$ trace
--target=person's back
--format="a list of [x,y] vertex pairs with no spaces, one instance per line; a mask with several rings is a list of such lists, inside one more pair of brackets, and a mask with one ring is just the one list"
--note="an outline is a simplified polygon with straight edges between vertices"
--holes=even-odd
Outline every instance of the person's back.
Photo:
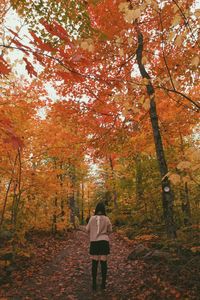
[[87,231],[89,232],[90,236],[90,241],[96,241],[105,240],[109,241],[109,239],[108,235],[112,230],[112,226],[108,217],[104,215],[96,215],[91,217],[87,226]]

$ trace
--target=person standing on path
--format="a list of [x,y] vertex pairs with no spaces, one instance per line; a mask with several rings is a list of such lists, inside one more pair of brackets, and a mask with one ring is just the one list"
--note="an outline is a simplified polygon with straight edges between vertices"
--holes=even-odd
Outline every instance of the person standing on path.
[[112,226],[110,220],[106,215],[105,206],[103,202],[99,202],[96,207],[94,215],[90,219],[86,227],[86,231],[89,233],[90,241],[90,248],[89,252],[91,256],[92,260],[92,286],[95,291],[97,287],[96,280],[97,276],[98,262],[100,261],[102,277],[102,281],[101,288],[104,289],[106,288],[107,266],[107,256],[110,252],[109,235],[112,231]]

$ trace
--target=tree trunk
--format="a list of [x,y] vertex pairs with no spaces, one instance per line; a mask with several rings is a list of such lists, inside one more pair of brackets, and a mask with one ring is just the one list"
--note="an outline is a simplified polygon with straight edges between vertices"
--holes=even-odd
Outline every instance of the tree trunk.
[[84,183],[82,180],[81,187],[81,223],[83,226],[84,222]]
[[143,193],[142,176],[142,171],[141,162],[141,158],[140,154],[137,154],[135,159],[136,173],[136,203],[139,207],[141,205],[143,197]]
[[112,175],[113,185],[112,190],[113,198],[114,208],[117,209],[118,209],[117,196],[117,192],[115,179],[115,175],[114,171],[113,162],[111,157],[109,157],[110,166]]
[[15,168],[17,161],[18,157],[18,153],[15,158],[14,164],[12,170],[11,177],[8,183],[4,200],[3,207],[1,215],[0,224],[0,231],[4,220],[4,216],[6,209],[7,202],[8,198],[9,190],[10,192],[11,185],[13,181],[14,171],[15,173]]
[[183,217],[184,225],[186,226],[191,224],[191,212],[189,198],[189,194],[187,182],[184,185],[184,189],[181,189],[180,192],[180,197],[182,201],[182,207]]
[[154,88],[151,82],[151,79],[144,66],[142,62],[143,42],[143,36],[137,26],[138,47],[136,51],[136,55],[137,61],[142,78],[146,79],[147,81],[146,85],[147,93],[150,99],[150,118],[153,131],[154,140],[157,158],[159,166],[160,174],[162,179],[161,184],[162,190],[162,194],[163,214],[165,222],[166,228],[167,236],[171,238],[176,238],[176,231],[174,222],[173,217],[173,194],[168,177],[167,178],[168,169],[165,157],[161,134],[160,135],[160,130],[158,122],[158,118],[155,100],[155,93]]
[[[191,224],[191,215],[190,202],[189,195],[188,186],[187,182],[183,183],[182,181],[182,185],[180,191],[180,198],[182,202],[182,207],[183,217],[184,225],[188,225]],[[184,143],[182,135],[180,130],[179,128],[180,142],[180,146],[182,154],[182,159],[185,160],[184,145]]]
[[70,213],[70,223],[73,224],[74,229],[76,227],[75,222],[75,199],[74,194],[71,194],[69,199]]
[[22,149],[18,148],[18,161],[19,165],[17,178],[16,181],[14,188],[13,195],[12,214],[13,233],[16,233],[17,220],[18,216],[19,209],[19,205],[21,201],[21,196],[22,192],[21,190],[22,172],[22,167],[21,154],[21,150]]
[[52,234],[54,234],[54,236],[57,232],[57,212],[58,202],[57,197],[55,197],[54,202],[54,210],[52,224]]
[[70,184],[70,192],[69,199],[70,217],[70,223],[72,223],[74,228],[76,228],[75,220],[76,204],[75,194],[76,178],[76,170],[74,165],[72,164],[71,163],[69,159],[69,164],[70,168],[69,172]]
[[[60,216],[63,222],[64,220],[65,213],[64,208],[64,200],[63,196],[61,196],[60,203],[60,213],[57,217],[59,216],[59,218]],[[58,177],[60,184],[61,194],[63,190],[63,186],[64,176],[65,175],[62,174],[58,175]],[[61,171],[63,168],[63,164],[61,161],[60,166]]]

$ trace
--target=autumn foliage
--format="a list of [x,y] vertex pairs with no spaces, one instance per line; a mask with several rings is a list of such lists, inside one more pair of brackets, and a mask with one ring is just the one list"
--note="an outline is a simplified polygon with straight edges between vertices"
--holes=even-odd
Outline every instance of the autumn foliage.
[[[91,214],[94,204],[101,199],[105,200],[115,224],[133,225],[138,224],[139,230],[144,227],[156,232],[165,225],[168,237],[176,237],[177,229],[197,222],[199,215],[198,191],[200,182],[200,160],[198,144],[199,134],[199,93],[198,69],[199,65],[198,44],[199,33],[197,27],[199,11],[195,1],[169,1],[161,2],[153,0],[137,1],[106,0],[102,1],[56,1],[48,0],[48,9],[45,3],[37,5],[28,1],[13,1],[6,1],[0,6],[2,19],[0,30],[2,34],[0,60],[1,103],[0,108],[0,189],[0,235],[10,241],[9,247],[16,253],[24,241],[25,234],[31,230],[64,231],[85,222],[86,217]],[[27,33],[23,34],[23,28],[7,26],[6,21],[11,10],[15,11],[20,20],[25,20]],[[22,77],[17,73],[19,68],[23,69]],[[56,95],[51,96],[52,89]],[[17,59],[19,52],[21,58]]]

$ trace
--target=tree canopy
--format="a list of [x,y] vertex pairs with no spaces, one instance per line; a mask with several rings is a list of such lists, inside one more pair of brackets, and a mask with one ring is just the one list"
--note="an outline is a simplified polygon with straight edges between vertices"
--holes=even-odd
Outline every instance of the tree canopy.
[[[197,217],[200,168],[198,143],[199,117],[199,33],[198,28],[199,8],[196,1],[159,1],[153,0],[137,1],[106,0],[92,1],[39,1],[13,0],[3,1],[0,7],[2,19],[0,26],[1,35],[0,74],[1,89],[0,124],[1,179],[0,230],[9,232],[15,241],[23,238],[25,232],[34,228],[50,229],[54,232],[72,226],[76,227],[78,220],[84,224],[86,216],[91,214],[93,205],[100,199],[105,201],[114,219],[126,218],[127,211],[137,223],[164,224],[168,237],[174,238],[178,227],[196,222]],[[12,10],[17,15],[22,25],[14,27],[5,22]],[[20,78],[14,68],[20,65],[25,75]],[[51,97],[47,85],[56,92],[56,99]],[[14,60],[11,53],[18,53]],[[23,27],[28,32],[24,35]]]

